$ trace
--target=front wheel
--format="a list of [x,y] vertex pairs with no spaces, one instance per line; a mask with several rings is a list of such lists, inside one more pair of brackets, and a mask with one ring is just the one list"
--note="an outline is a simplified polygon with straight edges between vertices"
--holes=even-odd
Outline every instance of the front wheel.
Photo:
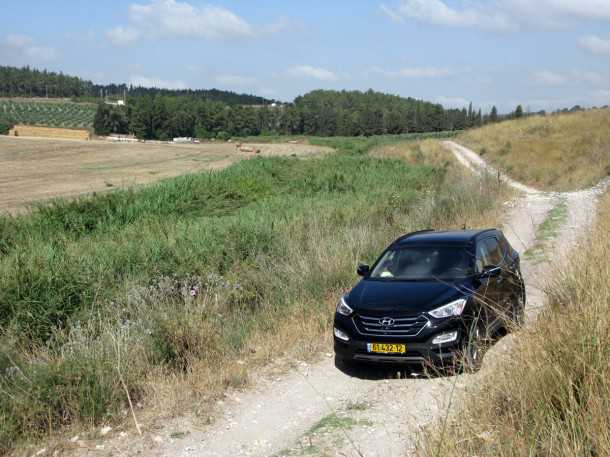
[[509,324],[511,330],[521,327],[524,323],[525,317],[525,303],[522,295],[518,297],[514,297],[511,301],[511,321]]
[[485,351],[485,329],[480,321],[473,324],[465,342],[463,346],[462,363],[462,368],[465,373],[475,373],[480,369]]

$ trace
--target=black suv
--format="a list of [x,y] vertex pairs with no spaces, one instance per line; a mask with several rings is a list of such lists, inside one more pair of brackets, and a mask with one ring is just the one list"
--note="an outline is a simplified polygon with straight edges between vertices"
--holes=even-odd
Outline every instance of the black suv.
[[480,367],[485,342],[502,331],[509,331],[514,323],[520,323],[523,317],[525,301],[525,290],[520,268],[519,254],[513,249],[499,229],[443,231],[426,230],[407,234],[395,240],[382,254],[372,267],[360,264],[356,272],[364,278],[348,293],[341,297],[336,309],[334,324],[334,346],[337,365],[344,365],[359,361],[413,364],[431,363],[436,366],[455,367],[457,362],[465,369],[473,371]]

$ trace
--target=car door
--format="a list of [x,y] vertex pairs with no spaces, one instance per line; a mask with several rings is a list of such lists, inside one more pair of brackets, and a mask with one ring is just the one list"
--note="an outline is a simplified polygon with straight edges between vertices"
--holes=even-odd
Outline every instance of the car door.
[[[497,278],[492,277],[490,278],[481,278],[477,293],[477,300],[482,308],[484,321],[488,329],[497,321],[498,311],[498,302],[501,298],[501,294],[498,285]],[[494,265],[490,248],[495,245],[486,241],[490,238],[486,238],[478,241],[476,247],[475,270],[477,274],[481,273],[485,267]]]
[[512,282],[512,274],[506,260],[506,253],[498,237],[493,236],[485,239],[484,242],[490,264],[488,264],[500,267],[500,275],[489,279],[490,285],[494,294],[494,302],[492,308],[494,319],[492,325],[494,332],[498,326],[502,325],[504,320],[511,314],[511,303],[510,298],[512,294],[513,283]]

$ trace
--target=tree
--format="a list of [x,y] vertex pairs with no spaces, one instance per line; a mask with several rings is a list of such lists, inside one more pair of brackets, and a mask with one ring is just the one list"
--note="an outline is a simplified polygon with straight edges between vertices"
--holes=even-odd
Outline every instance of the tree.
[[492,106],[491,111],[489,117],[489,121],[493,123],[497,122],[498,120],[498,114],[496,106]]
[[7,135],[12,127],[13,127],[14,123],[8,119],[3,117],[0,117],[0,135]]
[[111,114],[110,107],[104,103],[99,103],[94,119],[93,125],[95,133],[98,135],[105,136],[111,133],[112,129],[110,123],[110,116]]
[[515,110],[514,114],[514,118],[518,119],[523,117],[523,109],[521,105],[518,105]]

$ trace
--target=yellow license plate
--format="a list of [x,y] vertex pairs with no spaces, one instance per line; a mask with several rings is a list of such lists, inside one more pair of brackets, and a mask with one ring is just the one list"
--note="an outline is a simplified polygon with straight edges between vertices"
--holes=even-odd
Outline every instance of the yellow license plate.
[[367,343],[367,351],[370,353],[395,354],[402,354],[406,353],[406,344],[382,343]]

